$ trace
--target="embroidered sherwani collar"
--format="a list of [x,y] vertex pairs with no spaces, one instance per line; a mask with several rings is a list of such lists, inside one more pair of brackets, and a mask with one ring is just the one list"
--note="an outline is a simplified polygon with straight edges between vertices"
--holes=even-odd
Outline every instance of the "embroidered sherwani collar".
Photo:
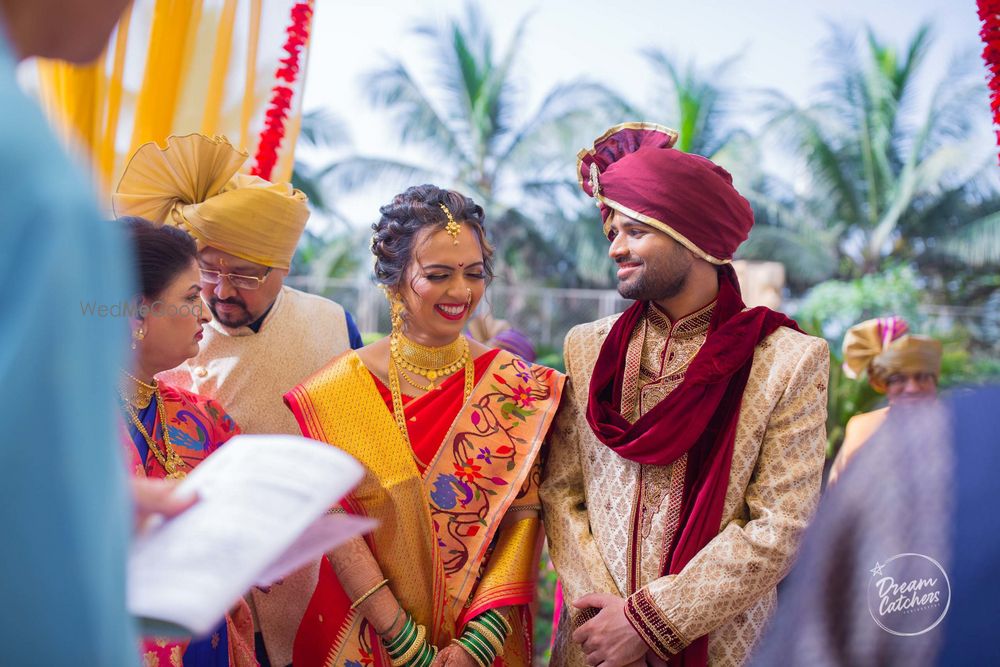
[[706,333],[714,313],[717,301],[713,301],[695,312],[680,318],[675,322],[671,322],[667,314],[662,311],[654,302],[649,302],[646,312],[646,319],[649,324],[656,332],[676,338],[688,338]]

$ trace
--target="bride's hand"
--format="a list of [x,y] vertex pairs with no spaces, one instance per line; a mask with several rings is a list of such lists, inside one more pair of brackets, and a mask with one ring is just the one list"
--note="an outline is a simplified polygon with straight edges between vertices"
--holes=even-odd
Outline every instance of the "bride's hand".
[[476,661],[462,648],[453,644],[451,644],[439,652],[431,667],[478,667]]

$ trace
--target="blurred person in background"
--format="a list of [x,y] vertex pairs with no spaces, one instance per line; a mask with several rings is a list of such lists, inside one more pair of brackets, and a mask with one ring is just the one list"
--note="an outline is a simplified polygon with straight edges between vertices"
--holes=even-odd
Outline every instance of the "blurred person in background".
[[883,424],[893,406],[936,399],[942,359],[942,344],[931,337],[910,334],[908,325],[901,317],[869,319],[852,327],[846,333],[843,345],[844,371],[849,378],[856,379],[864,376],[875,391],[887,395],[888,406],[852,417],[846,425],[844,440],[830,470],[829,484],[833,484],[860,449]]
[[487,314],[475,316],[469,323],[468,330],[471,337],[487,346],[505,350],[517,356],[530,363],[534,363],[537,358],[536,350],[529,337],[521,331],[515,328],[507,320],[498,320]]

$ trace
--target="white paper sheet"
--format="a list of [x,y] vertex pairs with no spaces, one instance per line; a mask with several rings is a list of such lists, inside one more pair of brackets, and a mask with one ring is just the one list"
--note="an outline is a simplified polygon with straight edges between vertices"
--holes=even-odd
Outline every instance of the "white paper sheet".
[[378,522],[372,519],[341,514],[332,515],[328,514],[320,517],[304,531],[298,539],[288,547],[284,553],[263,572],[258,575],[255,585],[259,587],[265,587],[270,585],[310,563],[319,559],[322,555],[356,535],[368,532],[374,529]]
[[179,517],[151,525],[133,541],[128,564],[128,608],[135,617],[182,626],[198,637],[214,629],[234,603],[254,584],[266,584],[285,575],[351,537],[373,529],[375,522],[342,515],[324,514],[360,481],[365,471],[357,461],[335,447],[295,436],[237,435],[190,473],[177,488],[178,494],[197,493],[199,501]]

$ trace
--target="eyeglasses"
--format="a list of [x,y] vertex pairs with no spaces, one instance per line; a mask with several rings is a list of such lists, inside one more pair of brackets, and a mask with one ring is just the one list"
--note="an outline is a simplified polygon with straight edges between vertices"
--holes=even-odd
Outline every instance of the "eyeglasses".
[[251,276],[232,273],[224,273],[212,270],[200,269],[201,281],[207,284],[215,285],[221,282],[222,278],[228,280],[233,287],[243,290],[256,290],[262,285],[273,268],[268,266],[263,276]]
[[905,386],[911,379],[919,385],[927,385],[936,384],[938,378],[932,373],[920,372],[910,374],[906,373],[895,373],[886,379],[886,386],[900,387]]

